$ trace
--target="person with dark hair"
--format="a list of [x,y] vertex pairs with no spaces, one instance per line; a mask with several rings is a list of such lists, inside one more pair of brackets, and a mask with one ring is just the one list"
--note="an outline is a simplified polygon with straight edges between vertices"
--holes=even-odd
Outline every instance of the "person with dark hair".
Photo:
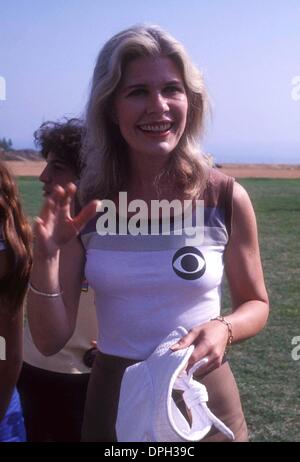
[[24,215],[16,186],[9,172],[4,165],[0,162],[0,337],[2,350],[0,356],[0,442],[22,442],[26,440],[21,407],[18,394],[15,387],[21,367],[22,361],[23,315],[23,303],[27,288],[32,263],[31,242],[31,229]]
[[[181,353],[177,350],[190,349],[191,354],[186,364],[188,373],[201,361],[201,367],[194,375],[208,391],[196,394],[198,400],[208,401],[209,409],[234,435],[235,441],[248,441],[248,434],[239,394],[226,354],[227,347],[257,334],[267,323],[269,307],[260,256],[255,215],[250,199],[244,188],[229,177],[213,168],[201,149],[200,141],[208,106],[207,92],[201,72],[194,66],[182,45],[168,33],[156,26],[134,26],[113,36],[100,51],[94,71],[86,117],[87,132],[83,150],[85,168],[80,181],[79,190],[83,207],[78,215],[70,216],[70,203],[76,192],[74,184],[55,188],[54,193],[45,203],[36,225],[35,258],[29,294],[29,317],[36,344],[43,353],[49,354],[61,348],[74,329],[78,304],[79,286],[84,274],[95,291],[96,309],[101,332],[88,390],[82,435],[82,441],[117,441],[116,426],[121,385],[126,367],[148,359],[167,336],[176,329],[183,334],[167,349],[172,359]],[[221,283],[226,271],[231,295],[231,313],[221,317]],[[148,401],[148,414],[135,412],[131,417],[136,428],[148,418],[155,421],[155,403]],[[201,441],[228,441],[228,437],[215,426]],[[64,274],[59,272],[59,260],[69,255]],[[155,441],[156,434],[147,432],[141,441]],[[180,413],[185,429],[191,423]],[[187,224],[184,214],[186,204],[189,208]],[[168,401],[168,411],[177,403]]]
[[[18,384],[18,388],[22,403],[28,441],[34,442],[53,441],[61,442],[65,441],[75,442],[80,440],[81,429],[86,393],[93,357],[95,351],[94,340],[97,336],[97,327],[94,304],[93,292],[90,288],[86,291],[83,285],[79,307],[76,328],[71,338],[66,341],[62,349],[52,356],[44,357],[34,345],[27,322],[25,326],[24,337],[24,361]],[[80,174],[80,166],[79,157],[82,136],[84,129],[82,121],[77,119],[72,119],[61,122],[45,122],[34,134],[36,143],[41,149],[41,153],[48,163],[40,176],[40,180],[44,185],[44,196],[48,198],[56,184],[63,187],[70,182],[77,182]],[[60,271],[64,271],[65,266],[61,265]]]
[[85,127],[83,122],[81,119],[74,118],[70,119],[66,119],[61,122],[55,122],[49,121],[42,124],[39,129],[35,131],[34,135],[35,143],[40,149],[42,156],[47,160],[50,153],[55,154],[60,163],[68,167],[77,178],[79,178],[82,167],[80,157],[81,144],[85,134]]

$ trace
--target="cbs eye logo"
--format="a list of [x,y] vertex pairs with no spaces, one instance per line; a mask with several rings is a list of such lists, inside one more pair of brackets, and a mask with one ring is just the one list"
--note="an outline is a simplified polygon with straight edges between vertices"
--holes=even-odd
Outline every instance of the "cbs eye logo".
[[206,269],[206,264],[205,259],[203,255],[196,247],[187,246],[178,250],[175,254],[172,261],[172,266],[175,273],[180,277],[186,280],[195,280],[200,278],[205,273]]

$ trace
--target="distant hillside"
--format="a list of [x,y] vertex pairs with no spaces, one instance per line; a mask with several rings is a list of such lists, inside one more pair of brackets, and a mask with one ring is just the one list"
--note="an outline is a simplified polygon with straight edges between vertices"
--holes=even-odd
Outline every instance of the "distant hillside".
[[38,151],[28,149],[22,150],[20,150],[6,151],[1,148],[0,149],[0,160],[5,161],[39,161],[43,160],[42,156],[41,155]]

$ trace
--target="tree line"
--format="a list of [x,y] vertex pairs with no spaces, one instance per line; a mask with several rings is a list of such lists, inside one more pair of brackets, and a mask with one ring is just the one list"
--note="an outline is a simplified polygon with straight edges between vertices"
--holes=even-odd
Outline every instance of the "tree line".
[[13,144],[11,139],[10,138],[6,140],[7,139],[3,137],[2,140],[0,137],[0,148],[4,149],[6,151],[12,151],[13,149]]

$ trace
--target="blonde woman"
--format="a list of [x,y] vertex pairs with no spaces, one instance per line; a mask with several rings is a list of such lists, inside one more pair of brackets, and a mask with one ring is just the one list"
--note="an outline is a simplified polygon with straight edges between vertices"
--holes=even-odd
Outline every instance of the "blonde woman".
[[[94,72],[91,93],[87,109],[87,134],[84,152],[85,171],[80,184],[80,193],[84,207],[78,216],[71,218],[68,207],[76,189],[71,185],[64,189],[58,188],[45,205],[36,227],[37,239],[29,311],[33,334],[40,349],[48,354],[63,344],[75,325],[80,283],[84,272],[96,295],[97,316],[101,327],[101,335],[98,341],[99,352],[95,361],[89,386],[82,434],[84,441],[116,441],[115,426],[121,380],[126,367],[149,356],[160,342],[180,324],[189,331],[173,349],[196,345],[188,367],[204,357],[208,360],[201,370],[201,380],[207,387],[212,411],[234,432],[236,441],[248,441],[247,429],[236,384],[225,355],[227,344],[241,341],[257,334],[266,324],[269,308],[260,259],[255,216],[250,200],[244,189],[230,178],[211,168],[199,147],[207,106],[207,98],[202,76],[189,58],[182,45],[159,27],[136,26],[121,32],[109,40],[100,51]],[[161,234],[161,225],[158,235],[130,235],[135,200],[143,201],[147,210],[150,230],[152,225],[151,208],[154,200],[164,200],[169,204],[176,199],[181,204],[188,199],[193,203],[193,214],[197,216],[197,200],[204,200],[204,241],[196,239],[191,247],[183,236]],[[220,318],[220,289],[225,268],[232,297],[232,314]],[[127,236],[123,232],[123,192],[129,204]],[[58,276],[58,258],[69,258],[67,274]],[[227,439],[219,431],[212,431],[204,441],[221,441]],[[99,202],[104,200],[112,215],[106,215]],[[106,236],[101,225],[105,226],[105,219],[109,223]],[[171,214],[171,221],[175,227],[176,216]],[[44,298],[44,308],[40,307],[40,299]],[[100,212],[92,219],[98,206]]]

